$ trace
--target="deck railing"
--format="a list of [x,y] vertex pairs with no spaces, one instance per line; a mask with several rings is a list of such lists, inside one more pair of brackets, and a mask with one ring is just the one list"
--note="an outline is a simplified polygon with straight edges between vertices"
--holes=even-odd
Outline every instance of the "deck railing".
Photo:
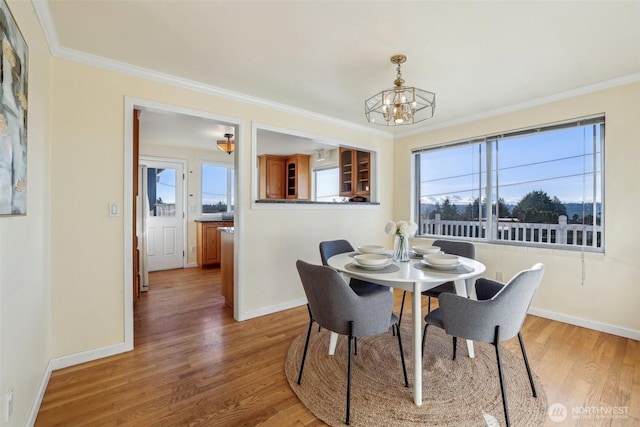
[[487,220],[463,221],[441,220],[437,213],[435,219],[424,219],[420,222],[418,234],[424,235],[462,237],[515,242],[530,242],[545,245],[580,246],[595,248],[600,248],[602,244],[602,226],[596,225],[568,224],[566,216],[560,216],[558,224],[532,223],[521,223],[516,220],[508,219],[500,219],[497,224],[494,236],[487,236]]

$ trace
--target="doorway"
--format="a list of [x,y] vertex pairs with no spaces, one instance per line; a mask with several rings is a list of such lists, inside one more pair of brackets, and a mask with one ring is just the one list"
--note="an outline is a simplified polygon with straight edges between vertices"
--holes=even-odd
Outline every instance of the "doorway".
[[[123,351],[132,350],[134,345],[133,328],[135,291],[137,281],[133,263],[138,259],[135,243],[137,218],[135,207],[140,204],[136,199],[136,194],[141,194],[141,191],[134,191],[134,182],[138,183],[139,168],[133,166],[138,164],[139,157],[137,135],[138,120],[133,120],[150,111],[163,115],[154,123],[154,127],[163,124],[167,127],[175,125],[174,117],[179,116],[188,117],[194,120],[204,120],[218,127],[215,134],[203,135],[200,139],[202,146],[209,150],[216,151],[215,141],[227,133],[233,133],[237,141],[243,130],[248,133],[246,129],[247,123],[239,119],[137,98],[125,97],[124,120],[125,127],[124,138],[124,179],[125,183],[124,200],[124,269],[123,291],[124,305],[124,335]],[[183,193],[186,199],[185,222],[186,232],[184,239],[189,242],[185,248],[188,252],[188,257],[195,256],[192,252],[190,233],[196,233],[191,228],[192,218],[199,213],[198,203],[193,201],[195,197],[190,190]],[[238,158],[235,153],[229,155],[220,151],[233,165],[235,171],[233,189],[235,195],[239,196],[237,179],[238,175]],[[180,138],[170,143],[174,150],[184,146],[186,139]],[[188,163],[184,174],[191,180],[192,168]],[[181,154],[167,154],[167,158],[181,158]],[[194,133],[194,123],[190,122],[187,131]],[[238,227],[239,220],[236,208],[235,226]],[[186,267],[192,267],[191,263],[187,263]],[[156,155],[164,157],[163,153]],[[236,232],[235,239],[240,233]],[[140,113],[134,114],[137,109]],[[166,149],[172,148],[165,145]]]
[[142,195],[147,203],[146,212],[142,212],[146,225],[146,230],[142,244],[146,249],[147,270],[150,272],[154,271],[184,268],[185,248],[184,237],[185,233],[184,196],[184,188],[185,184],[184,175],[185,166],[184,162],[176,160],[161,160],[141,156],[140,161],[142,176]]

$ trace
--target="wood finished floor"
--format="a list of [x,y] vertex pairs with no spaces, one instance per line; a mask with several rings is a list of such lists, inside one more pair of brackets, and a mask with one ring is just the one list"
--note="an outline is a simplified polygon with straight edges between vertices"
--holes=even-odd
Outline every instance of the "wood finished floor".
[[[234,321],[220,294],[219,269],[191,269],[150,273],[150,290],[135,306],[135,349],[127,353],[52,372],[35,426],[188,426],[320,426],[324,425],[301,405],[289,387],[283,369],[284,359],[291,340],[305,331],[308,320],[306,308],[302,307],[242,322]],[[522,331],[531,365],[543,383],[549,404],[562,403],[569,410],[569,416],[562,424],[547,420],[546,426],[640,426],[640,342],[529,315]],[[586,416],[572,420],[572,407],[584,412],[606,407],[626,411],[622,418]],[[516,339],[504,344],[512,351],[519,351]],[[402,293],[396,290],[396,312],[399,308]],[[410,312],[410,304],[406,303],[405,314]]]

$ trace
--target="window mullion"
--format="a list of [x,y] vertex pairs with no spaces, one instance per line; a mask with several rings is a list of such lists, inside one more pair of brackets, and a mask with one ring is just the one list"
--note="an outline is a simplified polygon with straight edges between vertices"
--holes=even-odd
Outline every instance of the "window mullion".
[[[490,241],[495,240],[495,230],[493,216],[493,212],[491,208],[493,204],[492,195],[493,185],[492,172],[493,166],[492,168],[493,145],[494,145],[493,141],[485,141],[484,146],[485,144],[486,157],[485,162],[486,166],[485,175],[486,179],[485,198],[486,226],[487,227],[485,240]],[[496,191],[497,193],[497,186]]]

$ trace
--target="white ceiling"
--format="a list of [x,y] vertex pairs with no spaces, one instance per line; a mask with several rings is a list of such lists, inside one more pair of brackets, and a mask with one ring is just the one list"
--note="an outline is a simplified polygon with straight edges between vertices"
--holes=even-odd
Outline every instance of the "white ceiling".
[[[142,75],[151,75],[235,98],[347,122],[351,125],[398,133],[456,123],[607,86],[640,80],[640,1],[302,1],[201,1],[179,0],[151,1],[35,0],[35,6],[54,55]],[[392,87],[396,68],[388,59],[399,52],[409,57],[401,69],[407,85],[436,92],[435,117],[416,125],[392,128],[369,125],[364,115],[364,100],[383,89]]]

